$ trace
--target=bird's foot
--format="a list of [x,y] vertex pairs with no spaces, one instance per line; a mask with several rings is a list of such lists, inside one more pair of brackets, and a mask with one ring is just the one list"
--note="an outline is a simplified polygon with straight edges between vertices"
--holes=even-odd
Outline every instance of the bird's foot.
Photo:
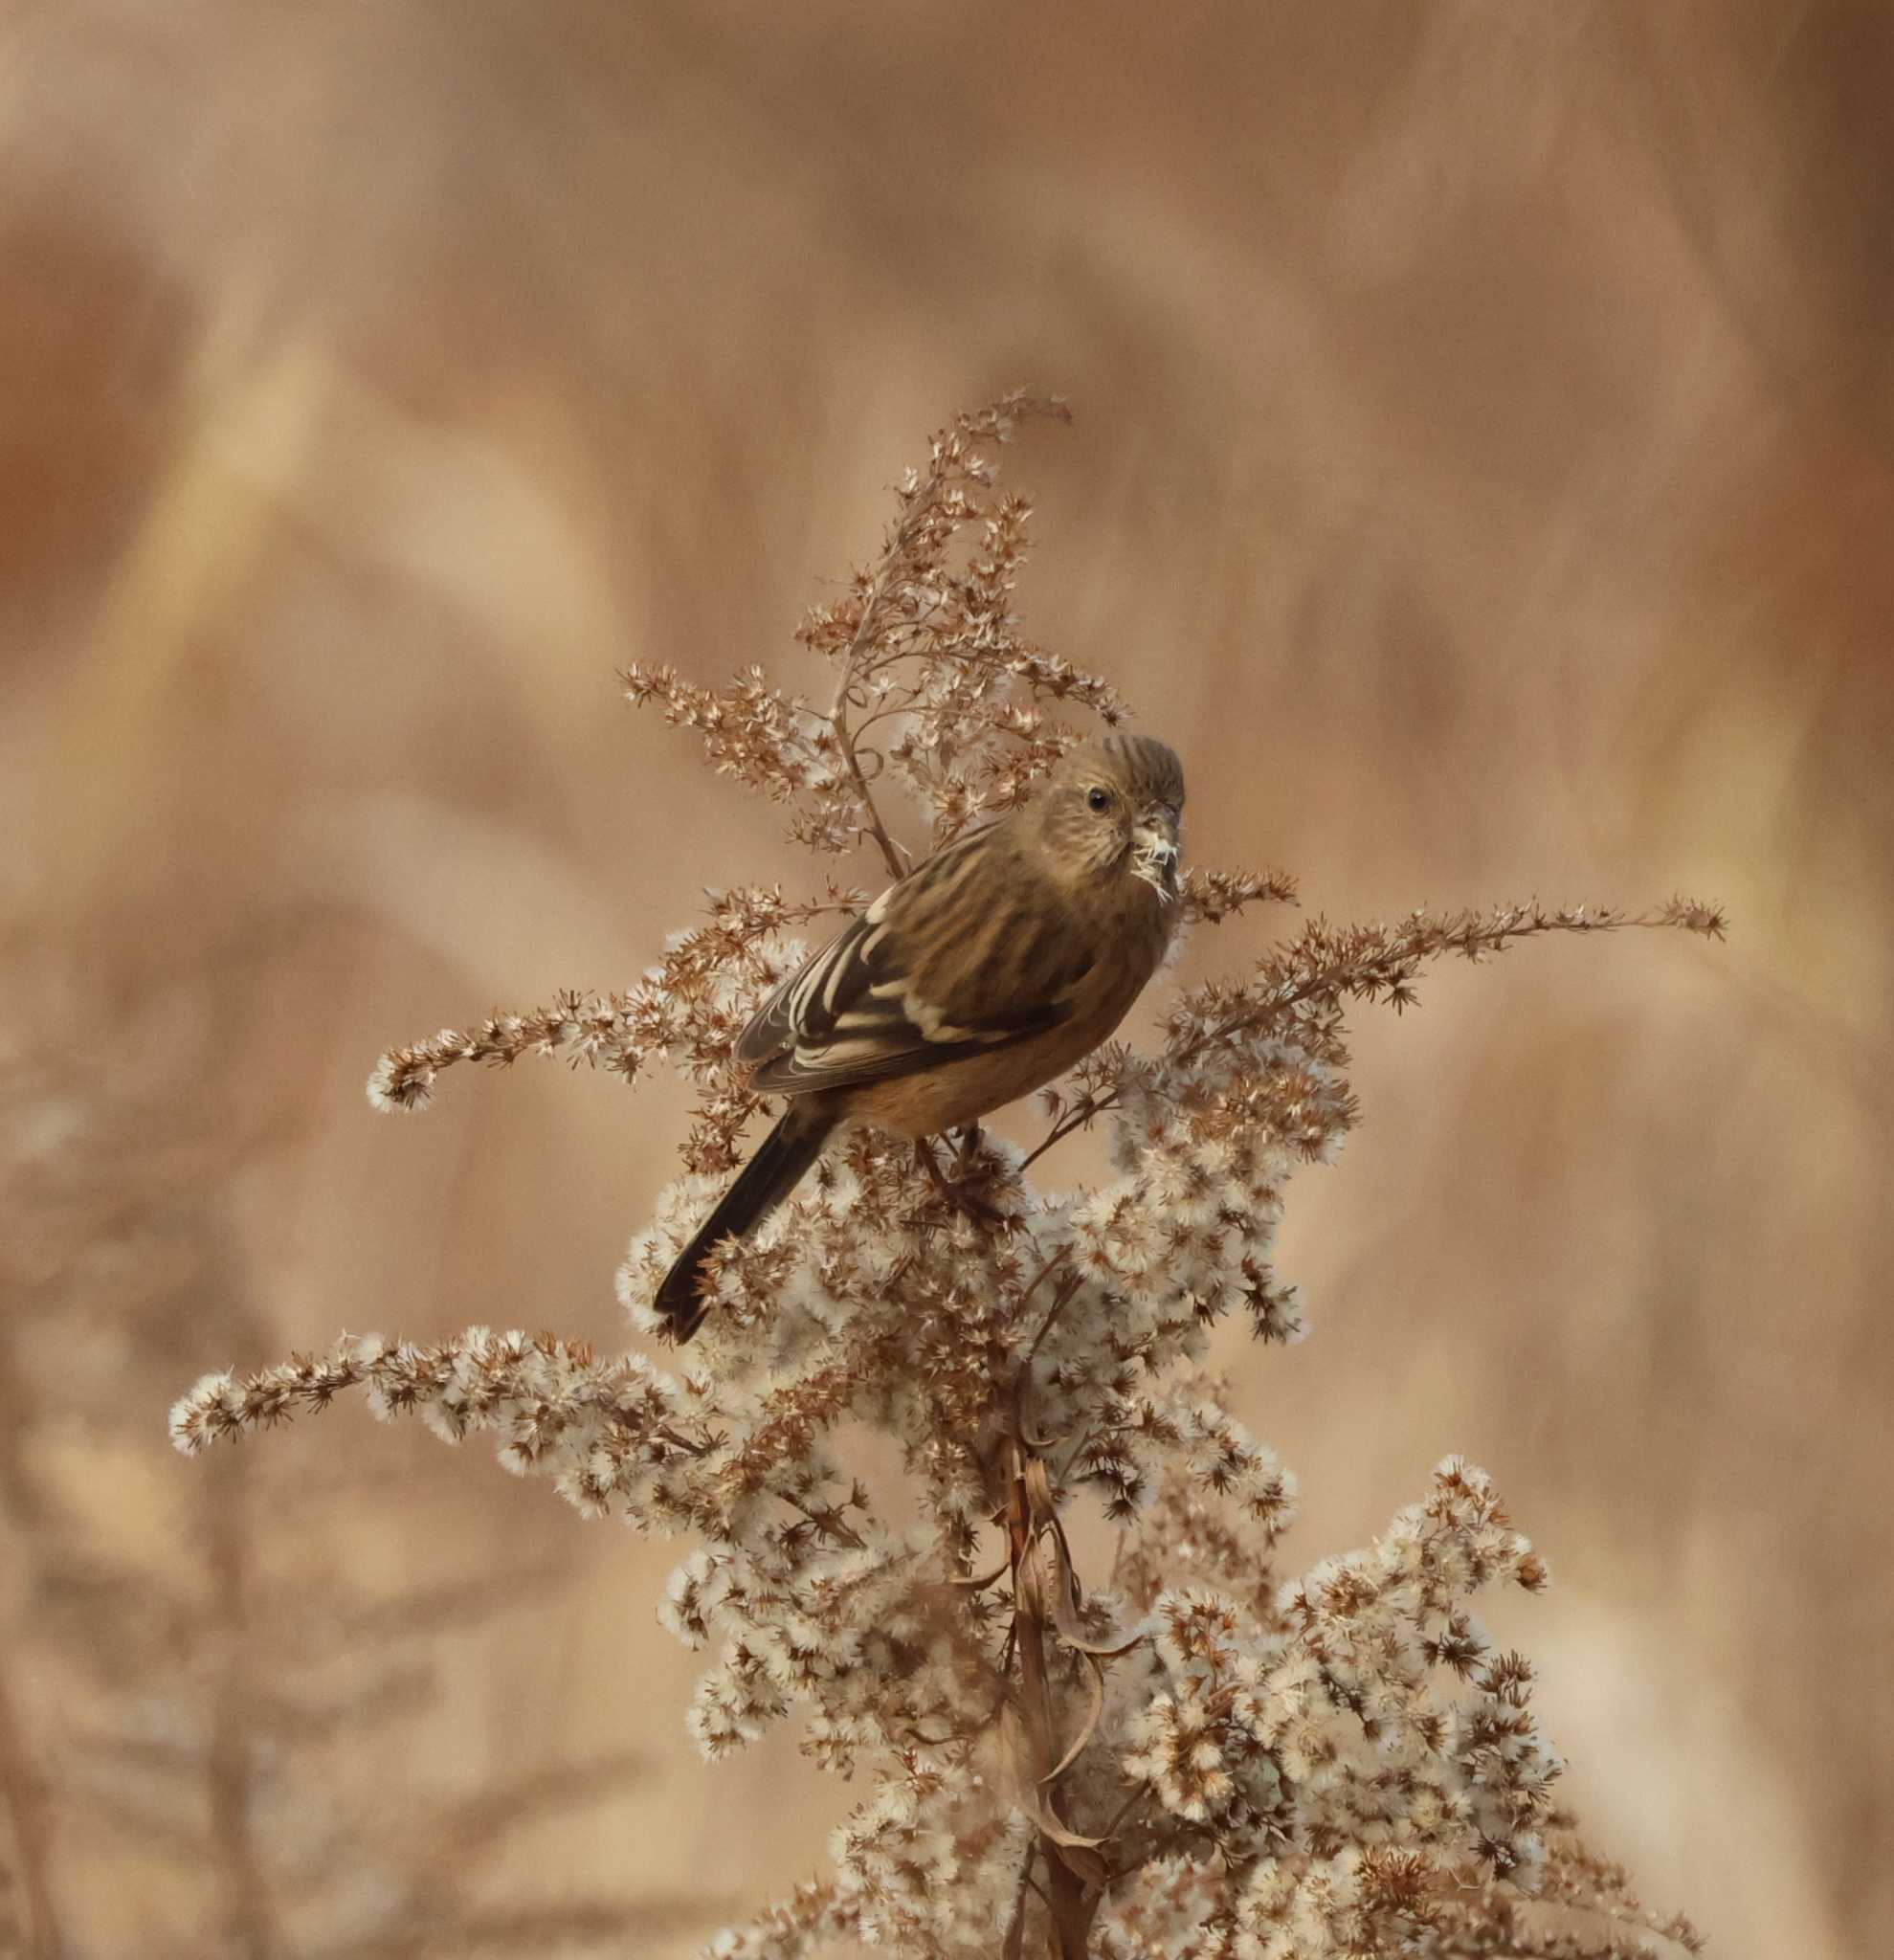
[[990,1176],[976,1162],[981,1137],[979,1125],[973,1124],[961,1132],[953,1157],[952,1175],[943,1169],[929,1138],[916,1143],[917,1157],[940,1197],[991,1233],[1009,1228],[1014,1221],[983,1194],[990,1184]]

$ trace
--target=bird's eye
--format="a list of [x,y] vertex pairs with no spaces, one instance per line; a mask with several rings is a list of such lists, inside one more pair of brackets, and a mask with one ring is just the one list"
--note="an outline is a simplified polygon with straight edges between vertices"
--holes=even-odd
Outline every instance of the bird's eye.
[[1094,787],[1088,791],[1086,800],[1090,810],[1096,813],[1103,813],[1110,807],[1113,800],[1111,791],[1102,787]]

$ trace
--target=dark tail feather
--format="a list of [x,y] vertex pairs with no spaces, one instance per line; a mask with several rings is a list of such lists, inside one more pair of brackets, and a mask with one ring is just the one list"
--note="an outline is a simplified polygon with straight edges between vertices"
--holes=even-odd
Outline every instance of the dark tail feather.
[[691,1340],[708,1310],[698,1295],[699,1273],[709,1249],[725,1236],[746,1237],[786,1198],[816,1160],[835,1125],[835,1118],[791,1106],[763,1141],[707,1219],[673,1265],[656,1296],[656,1307],[668,1321],[672,1339],[680,1345]]

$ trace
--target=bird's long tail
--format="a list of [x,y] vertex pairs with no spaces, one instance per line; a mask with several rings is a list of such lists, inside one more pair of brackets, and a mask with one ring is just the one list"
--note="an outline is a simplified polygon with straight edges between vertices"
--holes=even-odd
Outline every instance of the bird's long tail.
[[656,1295],[656,1306],[668,1322],[672,1338],[680,1345],[692,1339],[709,1310],[698,1294],[699,1272],[709,1250],[724,1236],[746,1237],[790,1194],[820,1154],[836,1122],[832,1115],[791,1104],[743,1168],[735,1181],[675,1262]]

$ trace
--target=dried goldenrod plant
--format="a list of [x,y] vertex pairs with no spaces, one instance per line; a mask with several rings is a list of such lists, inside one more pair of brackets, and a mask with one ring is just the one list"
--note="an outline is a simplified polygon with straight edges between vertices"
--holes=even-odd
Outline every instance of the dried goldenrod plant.
[[[1528,1662],[1493,1647],[1471,1608],[1487,1588],[1542,1589],[1548,1573],[1482,1472],[1450,1457],[1374,1546],[1285,1577],[1275,1550],[1296,1504],[1291,1474],[1233,1417],[1202,1362],[1212,1329],[1237,1316],[1265,1343],[1300,1337],[1304,1312],[1270,1254],[1292,1173],[1331,1157],[1356,1118],[1343,1022],[1350,1002],[1408,1003],[1425,963],[1448,953],[1481,961],[1522,938],[1660,924],[1720,934],[1718,911],[1680,900],[1645,915],[1525,905],[1340,929],[1317,920],[1240,974],[1180,992],[1155,1053],[1109,1043],[1044,1099],[1045,1131],[1030,1151],[974,1132],[931,1177],[909,1146],[857,1128],[749,1242],[726,1242],[706,1267],[716,1305],[686,1367],[480,1327],[430,1346],[366,1334],[250,1376],[210,1375],[175,1405],[171,1434],[188,1454],[364,1389],[377,1415],[413,1412],[447,1441],[488,1431],[508,1469],[546,1476],[581,1510],[693,1540],[661,1610],[677,1636],[710,1655],[687,1718],[706,1755],[724,1756],[791,1718],[815,1760],[874,1789],[833,1837],[834,1867],[712,1949],[775,1960],[858,1941],[914,1955],[1293,1956],[1616,1953],[1697,1946],[1688,1926],[1647,1921],[1617,1872],[1584,1852],[1552,1800],[1560,1766],[1532,1716]],[[897,795],[920,805],[934,848],[1018,802],[1080,733],[1058,716],[1126,717],[1114,691],[1021,637],[1013,605],[1029,506],[996,486],[995,453],[1023,419],[1064,410],[1014,394],[938,434],[926,467],[904,478],[884,550],[800,631],[836,670],[826,707],[782,692],[754,668],[720,690],[634,666],[626,692],[701,735],[709,766],[784,804],[793,835],[832,860],[869,841],[895,877],[910,865],[889,812]],[[422,1108],[448,1066],[554,1054],[635,1078],[664,1060],[699,1092],[684,1165],[621,1266],[618,1288],[635,1327],[654,1337],[653,1293],[717,1194],[760,1102],[727,1069],[730,1046],[760,1000],[803,956],[795,928],[866,898],[832,880],[818,899],[731,889],[626,993],[580,996],[390,1051],[368,1084],[378,1107]],[[1190,873],[1183,910],[1203,924],[1294,892],[1280,873]],[[1027,1174],[1062,1139],[1102,1125],[1116,1174],[1095,1190],[1049,1191]],[[867,1423],[898,1443],[908,1489],[879,1498],[845,1469],[836,1433]],[[1089,1497],[1121,1529],[1110,1573],[1077,1570],[1066,1520]]]

